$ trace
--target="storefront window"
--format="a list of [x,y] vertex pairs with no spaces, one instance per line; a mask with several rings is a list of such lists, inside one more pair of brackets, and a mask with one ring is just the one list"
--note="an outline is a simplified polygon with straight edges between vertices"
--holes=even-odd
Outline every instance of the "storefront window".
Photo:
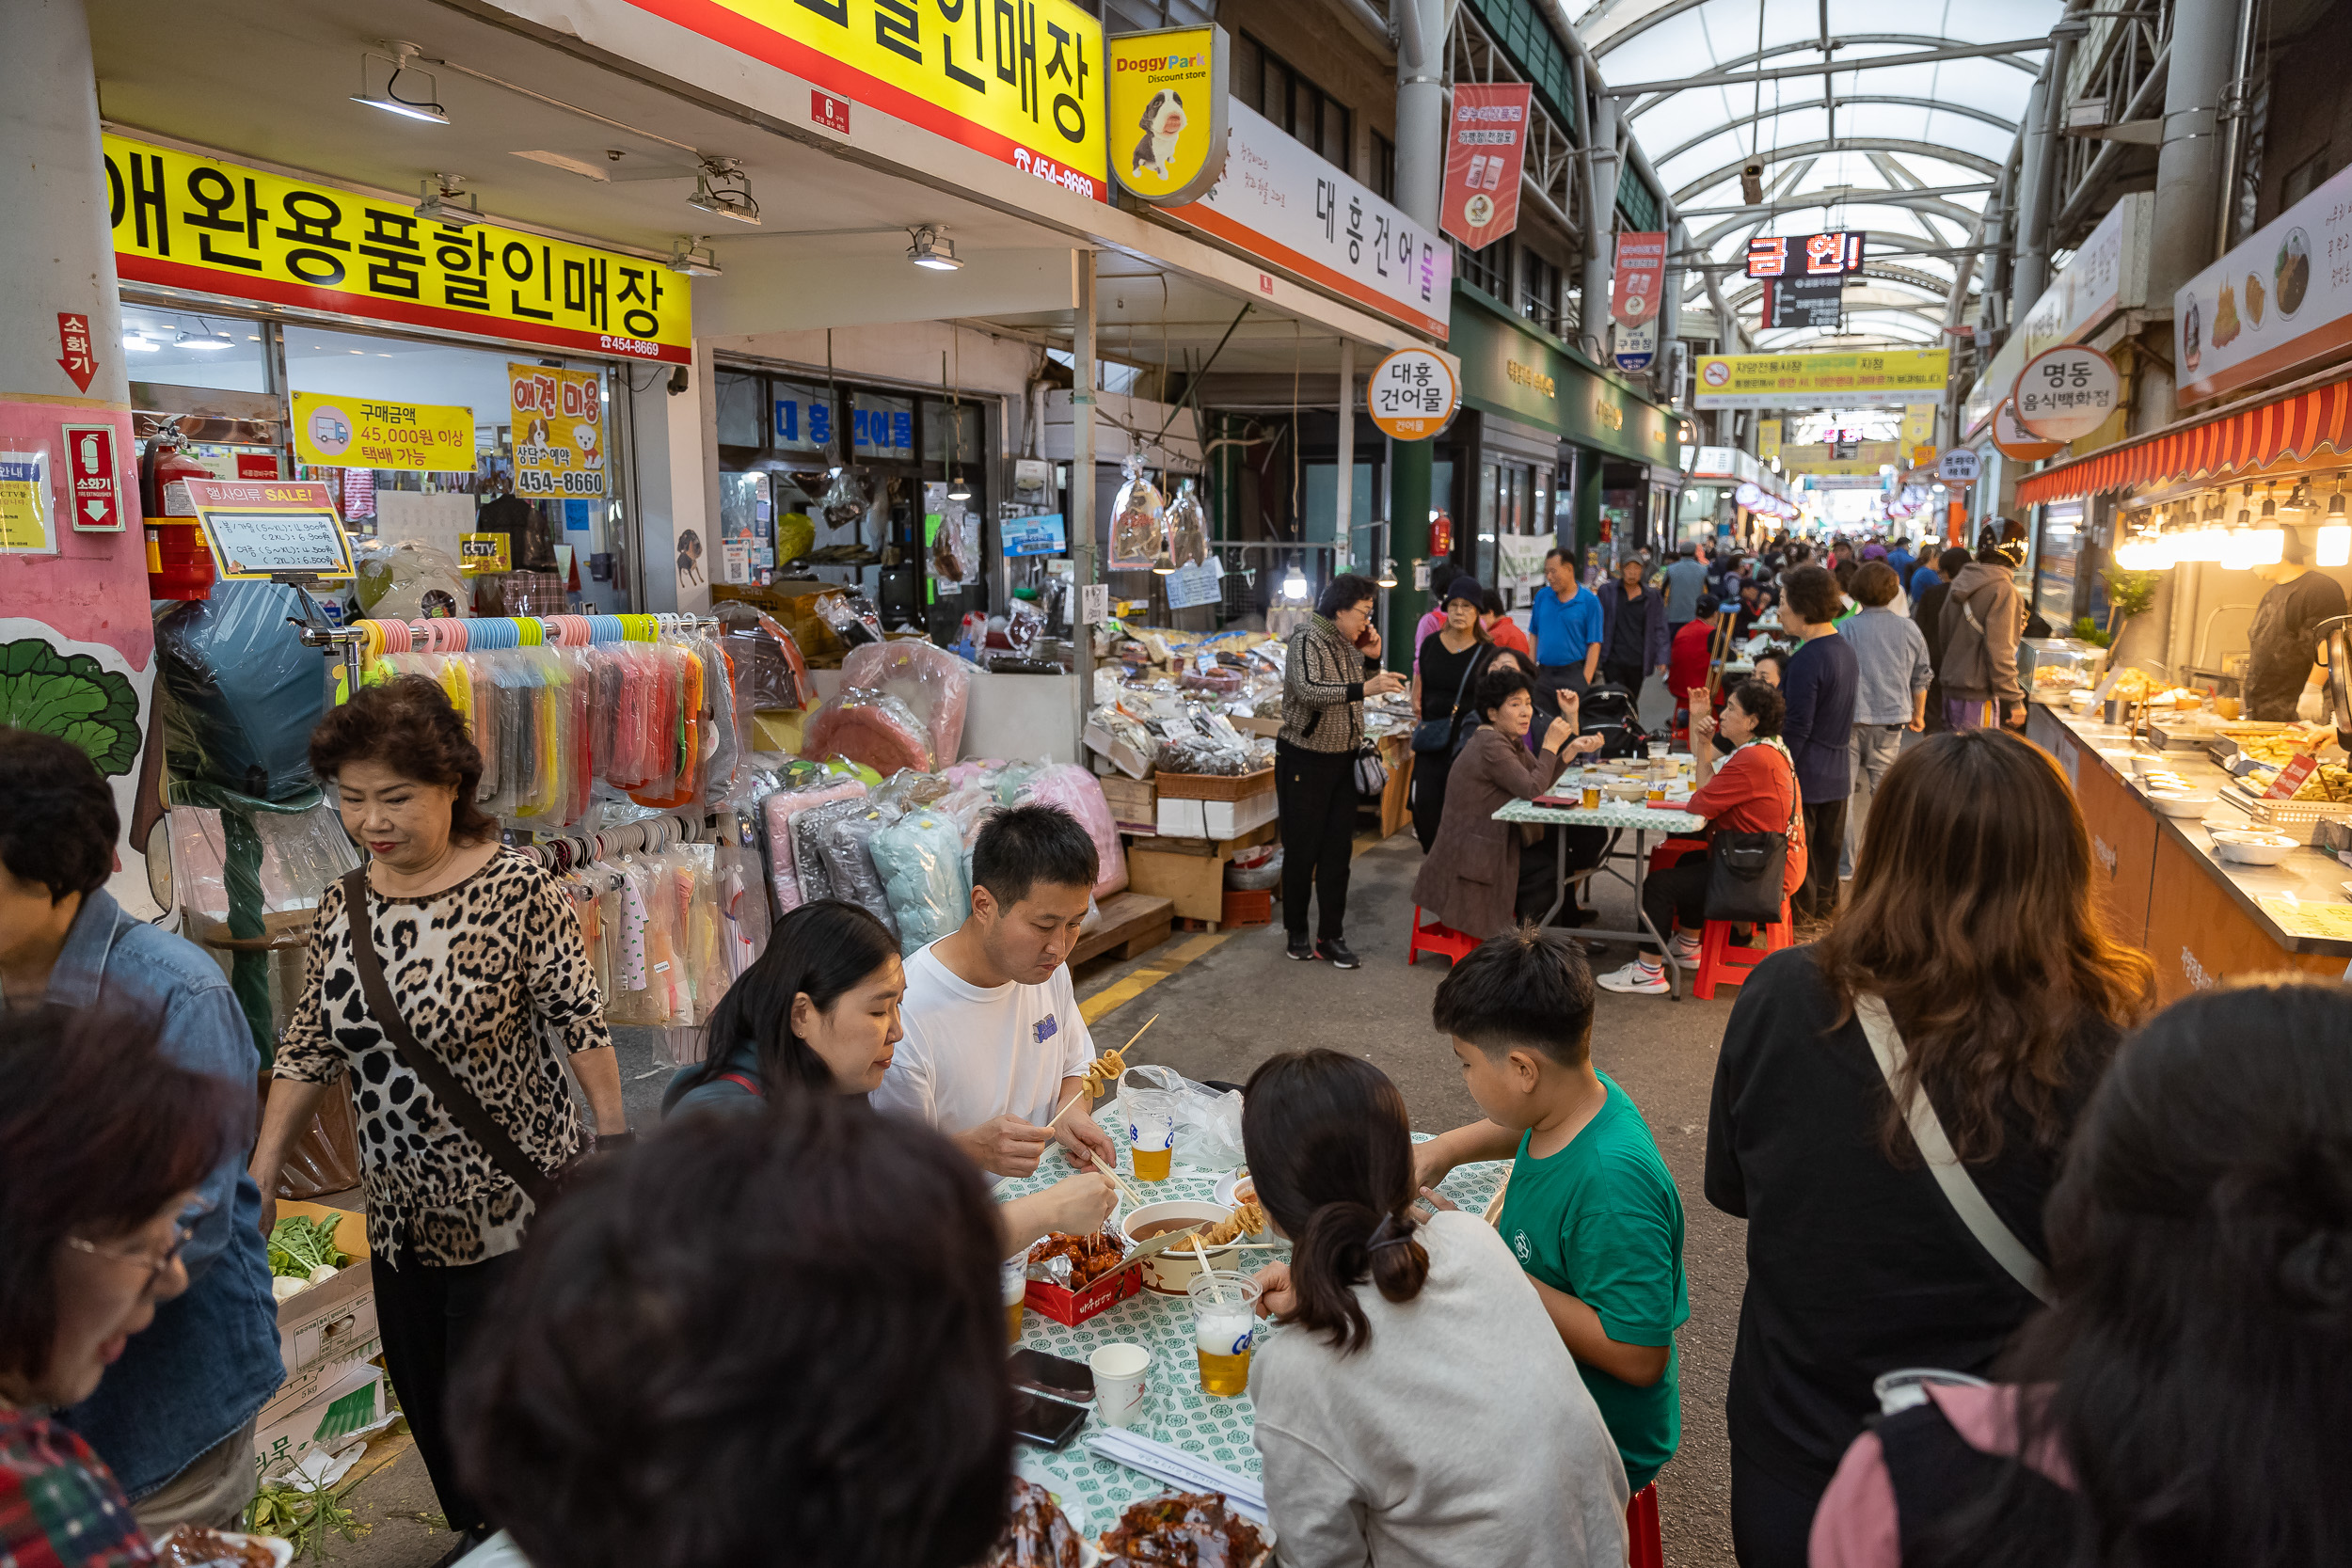
[[127,377],[135,382],[261,393],[267,390],[266,348],[263,324],[222,316],[124,305],[122,309],[123,344]]
[[755,374],[718,371],[714,381],[718,444],[723,446],[759,447],[762,443],[763,411],[761,379]]
[[2074,622],[2078,563],[2082,542],[2083,507],[2079,500],[2051,504],[2043,509],[2034,579],[2034,603],[2038,611],[2060,633]]
[[[834,396],[827,388],[774,378],[769,382],[768,401],[772,420],[765,443],[755,438],[741,444],[765,445],[781,451],[830,452],[836,443]],[[861,454],[870,450],[861,443]]]
[[914,399],[859,391],[852,395],[852,423],[854,450],[858,456],[911,460],[914,459]]
[[[977,465],[982,461],[983,440],[983,412],[977,405],[925,399],[922,414],[924,458],[930,464],[945,461],[964,465]],[[950,451],[949,430],[952,423],[957,436]]]

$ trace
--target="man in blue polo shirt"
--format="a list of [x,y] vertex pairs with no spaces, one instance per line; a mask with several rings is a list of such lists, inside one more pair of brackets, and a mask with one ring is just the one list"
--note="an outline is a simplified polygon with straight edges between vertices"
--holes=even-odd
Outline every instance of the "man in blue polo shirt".
[[1581,697],[1597,677],[1604,636],[1603,611],[1598,597],[1580,585],[1569,554],[1555,546],[1544,559],[1545,587],[1533,592],[1531,607],[1531,624],[1539,673],[1553,690],[1571,689]]

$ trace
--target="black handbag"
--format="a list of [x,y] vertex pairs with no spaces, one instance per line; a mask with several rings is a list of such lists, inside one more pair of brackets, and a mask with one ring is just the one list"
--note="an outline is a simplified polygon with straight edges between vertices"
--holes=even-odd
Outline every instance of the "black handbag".
[[1490,647],[1473,650],[1472,657],[1467,665],[1448,717],[1444,719],[1424,719],[1417,722],[1412,735],[1412,750],[1419,754],[1432,752],[1450,755],[1461,722],[1463,699],[1473,677],[1479,673],[1490,653]]
[[[1704,912],[1709,921],[1772,925],[1780,920],[1788,845],[1797,826],[1799,807],[1792,811],[1788,832],[1716,832],[1709,838],[1709,872]],[[1801,799],[1792,771],[1791,784],[1792,800]]]

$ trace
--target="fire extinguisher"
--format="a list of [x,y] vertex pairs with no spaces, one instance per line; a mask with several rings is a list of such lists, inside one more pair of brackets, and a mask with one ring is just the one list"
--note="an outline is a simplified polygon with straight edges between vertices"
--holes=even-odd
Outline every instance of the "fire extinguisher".
[[151,599],[207,600],[215,578],[215,570],[185,481],[214,479],[213,471],[168,441],[151,440],[141,463],[141,495]]

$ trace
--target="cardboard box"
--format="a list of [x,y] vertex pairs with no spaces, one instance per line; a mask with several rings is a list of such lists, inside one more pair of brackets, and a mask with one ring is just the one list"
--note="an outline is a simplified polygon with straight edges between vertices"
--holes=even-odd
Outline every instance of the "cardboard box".
[[1278,814],[1278,798],[1268,791],[1235,800],[1169,798],[1163,792],[1156,805],[1156,830],[1159,835],[1223,840],[1233,839],[1275,819]]
[[1159,795],[1163,800],[1172,798],[1232,801],[1261,794],[1271,796],[1275,790],[1275,769],[1269,766],[1245,775],[1205,775],[1172,773],[1163,768],[1156,776]]
[[376,1320],[363,1213],[294,1200],[280,1200],[278,1217],[301,1216],[315,1221],[335,1220],[335,1245],[352,1260],[333,1277],[278,1303],[281,1359],[290,1376],[321,1360],[352,1360],[348,1347],[374,1337]]
[[1121,772],[1135,780],[1142,780],[1152,772],[1152,759],[1132,745],[1115,738],[1105,727],[1089,721],[1083,732],[1083,738],[1089,750],[1105,758]]
[[316,1448],[334,1448],[340,1441],[379,1421],[387,1413],[383,1369],[367,1362],[351,1363],[317,1395],[274,1419],[264,1418],[255,1433],[253,1453],[257,1478],[280,1473]]
[[1044,1281],[1031,1280],[1026,1283],[1025,1297],[1025,1306],[1064,1325],[1075,1325],[1138,1293],[1141,1288],[1141,1266],[1120,1269],[1076,1291]]
[[1269,737],[1279,737],[1282,721],[1278,718],[1252,716],[1230,716],[1230,721],[1238,729],[1246,734]]
[[1129,847],[1130,891],[1169,897],[1179,916],[1209,922],[1220,922],[1223,917],[1223,878],[1226,863],[1242,849],[1275,837],[1275,826],[1268,821],[1229,839],[1159,837]]
[[1101,786],[1118,832],[1149,837],[1157,832],[1157,791],[1155,782],[1150,779],[1134,779],[1115,774],[1100,779]]

